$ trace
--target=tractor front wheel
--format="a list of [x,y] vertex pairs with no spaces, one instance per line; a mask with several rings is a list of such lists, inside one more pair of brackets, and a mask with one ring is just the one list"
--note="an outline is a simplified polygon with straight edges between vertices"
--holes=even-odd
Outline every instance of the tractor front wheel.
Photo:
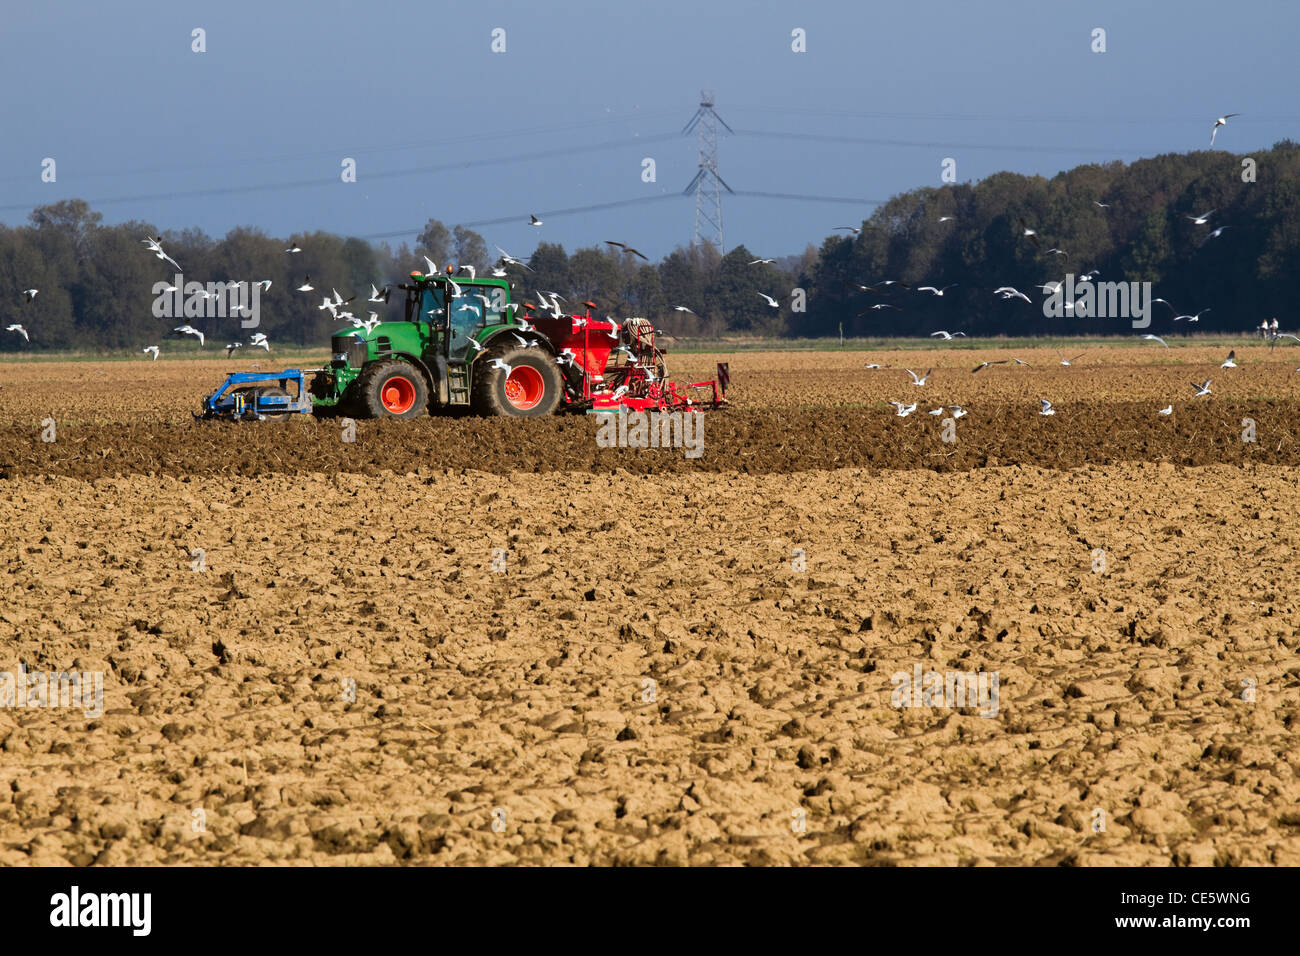
[[415,418],[426,411],[428,400],[428,387],[421,372],[408,363],[400,361],[374,362],[364,369],[357,382],[359,403],[365,415],[371,418],[393,417],[403,419]]
[[528,347],[502,346],[483,353],[473,362],[474,396],[473,406],[480,414],[511,417],[541,417],[553,413],[561,401],[563,387],[559,369],[549,353],[539,346]]

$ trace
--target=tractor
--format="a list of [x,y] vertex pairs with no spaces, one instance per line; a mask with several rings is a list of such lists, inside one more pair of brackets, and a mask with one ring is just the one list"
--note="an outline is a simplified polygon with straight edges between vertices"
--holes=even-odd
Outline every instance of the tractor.
[[305,412],[361,418],[414,418],[434,410],[459,408],[490,416],[539,417],[560,411],[695,410],[724,406],[728,378],[726,364],[719,365],[717,380],[680,386],[668,381],[655,327],[645,319],[629,319],[622,323],[592,318],[590,301],[585,314],[565,315],[558,307],[546,312],[512,303],[510,282],[496,278],[457,278],[448,266],[447,275],[410,273],[410,281],[397,287],[405,293],[403,319],[337,333],[331,339],[331,359],[327,367],[262,373],[234,373],[204,401],[201,417],[277,421]]

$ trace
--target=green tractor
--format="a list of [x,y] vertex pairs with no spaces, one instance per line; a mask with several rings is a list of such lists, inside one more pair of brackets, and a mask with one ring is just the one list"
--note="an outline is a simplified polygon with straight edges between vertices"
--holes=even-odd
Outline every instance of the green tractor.
[[564,398],[564,382],[553,344],[530,323],[517,319],[506,279],[458,277],[412,272],[409,283],[397,287],[405,292],[404,319],[335,334],[331,340],[331,362],[314,376],[308,387],[313,412],[365,418],[393,417],[407,420],[427,413],[431,407],[467,408],[483,414],[525,417],[553,414]]

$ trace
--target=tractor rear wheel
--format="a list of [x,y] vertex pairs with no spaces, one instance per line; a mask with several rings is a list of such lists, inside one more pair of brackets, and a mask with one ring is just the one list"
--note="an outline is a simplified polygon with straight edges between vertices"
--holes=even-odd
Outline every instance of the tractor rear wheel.
[[410,364],[402,361],[373,362],[364,368],[357,382],[359,404],[364,415],[373,418],[392,417],[409,420],[425,413],[428,401],[428,388],[422,373]]
[[[523,347],[502,345],[481,354],[473,363],[473,407],[479,414],[512,417],[541,417],[553,413],[561,401],[563,386],[559,369],[550,354],[540,347]],[[509,369],[492,364],[496,358]]]

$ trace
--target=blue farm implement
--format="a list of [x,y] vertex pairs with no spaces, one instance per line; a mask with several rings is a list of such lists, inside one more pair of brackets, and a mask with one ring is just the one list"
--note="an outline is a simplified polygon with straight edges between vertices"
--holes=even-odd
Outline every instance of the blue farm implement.
[[223,418],[236,421],[245,419],[281,421],[296,413],[308,413],[312,411],[312,402],[307,390],[305,376],[314,369],[288,369],[269,373],[231,373],[219,388],[203,401],[203,418]]

